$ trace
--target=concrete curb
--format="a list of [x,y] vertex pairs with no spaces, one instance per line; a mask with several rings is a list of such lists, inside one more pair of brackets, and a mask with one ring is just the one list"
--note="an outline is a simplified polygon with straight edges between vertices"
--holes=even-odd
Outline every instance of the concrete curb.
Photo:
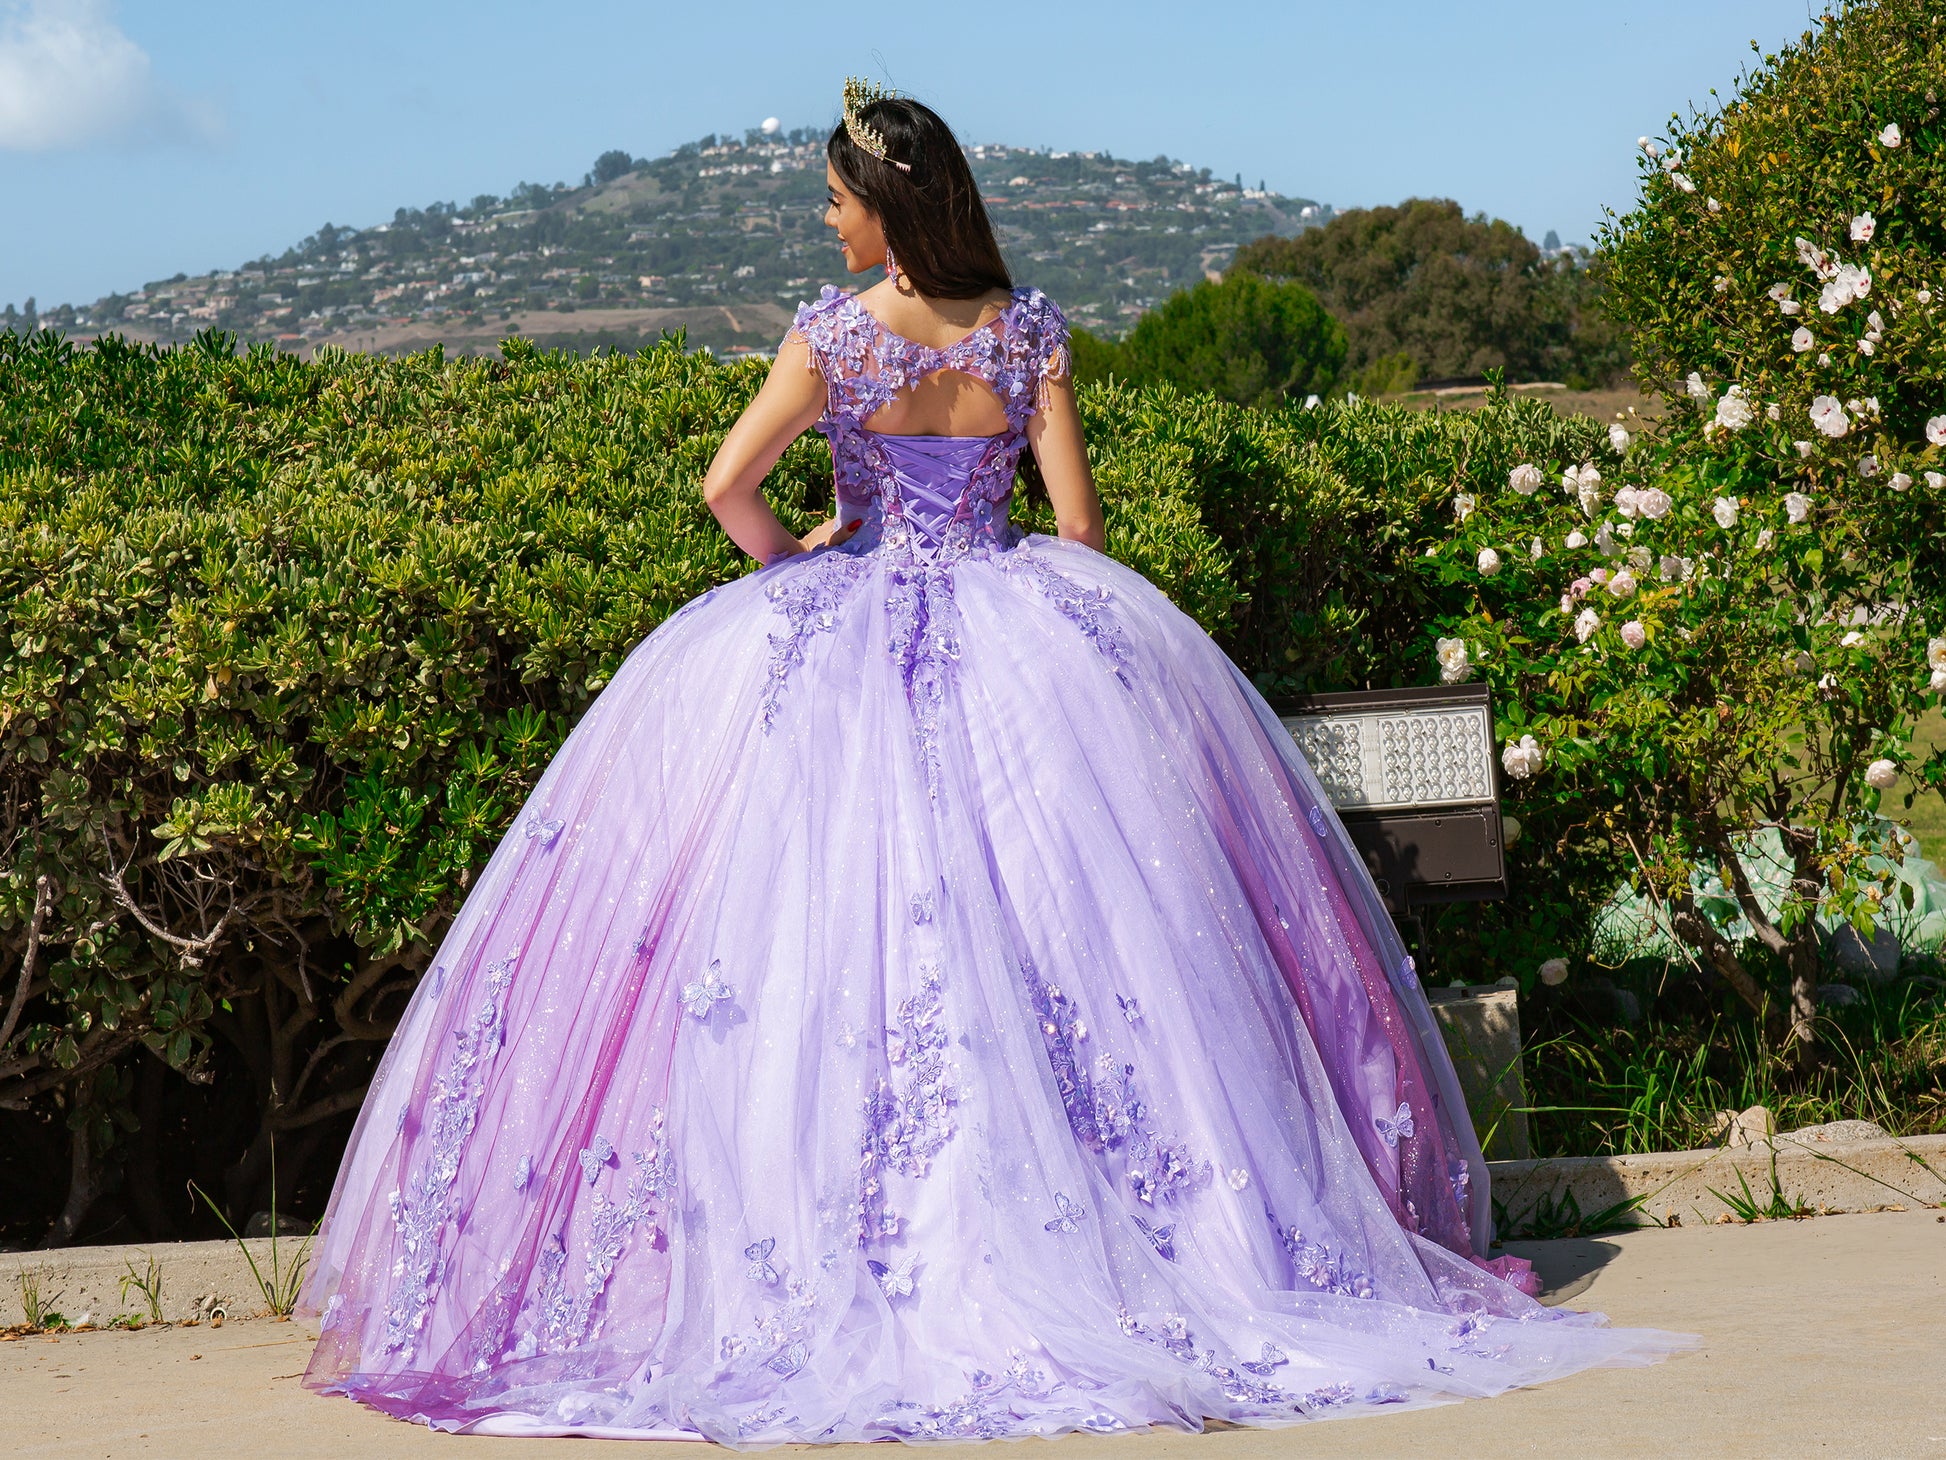
[[1824,1143],[1781,1135],[1753,1146],[1641,1155],[1496,1162],[1489,1165],[1497,1222],[1502,1236],[1559,1236],[1575,1220],[1611,1213],[1604,1226],[1707,1223],[1736,1213],[1720,1192],[1742,1200],[1746,1184],[1757,1205],[1766,1206],[1774,1195],[1823,1214],[1946,1205],[1946,1135]]
[[[1946,1135],[1822,1144],[1796,1141],[1787,1135],[1745,1150],[1719,1149],[1631,1156],[1493,1162],[1489,1169],[1503,1237],[1565,1235],[1572,1224],[1635,1201],[1635,1210],[1611,1217],[1604,1225],[1703,1224],[1733,1213],[1716,1191],[1742,1196],[1741,1177],[1760,1206],[1778,1190],[1787,1200],[1826,1214],[1946,1204]],[[217,1306],[231,1319],[262,1315],[267,1306],[237,1243],[230,1241],[73,1248],[0,1254],[0,1327],[23,1323],[22,1275],[36,1281],[42,1302],[76,1324],[85,1317],[98,1327],[125,1313],[147,1318],[146,1302],[132,1289],[124,1301],[120,1283],[130,1270],[145,1276],[151,1257],[159,1268],[164,1321],[205,1317]],[[259,1238],[247,1244],[261,1272],[271,1273],[271,1239]],[[287,1270],[304,1239],[286,1236],[277,1242],[280,1264]]]
[[[232,1319],[262,1315],[269,1310],[248,1263],[234,1240],[72,1248],[0,1253],[0,1327],[24,1323],[23,1275],[37,1285],[42,1306],[58,1311],[73,1325],[85,1319],[99,1327],[124,1314],[148,1319],[149,1309],[143,1297],[131,1288],[125,1300],[120,1288],[131,1267],[138,1277],[146,1277],[151,1257],[159,1271],[162,1315],[168,1323],[207,1317],[217,1307]],[[280,1268],[286,1272],[303,1248],[303,1237],[280,1237],[276,1242]],[[271,1274],[271,1239],[248,1239],[250,1254],[267,1280]]]

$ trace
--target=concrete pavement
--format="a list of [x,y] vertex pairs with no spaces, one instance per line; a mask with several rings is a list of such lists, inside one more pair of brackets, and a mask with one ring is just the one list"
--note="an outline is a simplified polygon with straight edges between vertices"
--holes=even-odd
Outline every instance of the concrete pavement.
[[[1070,1460],[1303,1460],[1309,1457],[1474,1456],[1946,1457],[1946,1211],[1914,1210],[1774,1223],[1637,1231],[1597,1239],[1509,1244],[1538,1265],[1554,1299],[1604,1311],[1617,1323],[1700,1332],[1703,1348],[1649,1369],[1600,1370],[1493,1400],[1267,1432],[1230,1429],[1027,1442],[1026,1455],[1052,1444]],[[260,1321],[0,1342],[6,1453],[23,1457],[204,1457],[242,1452],[262,1460],[347,1456],[582,1457],[602,1442],[460,1438],[435,1435],[300,1388],[312,1333],[307,1325]],[[935,1454],[995,1457],[993,1447],[943,1446]],[[654,1452],[706,1455],[710,1447],[680,1446]]]

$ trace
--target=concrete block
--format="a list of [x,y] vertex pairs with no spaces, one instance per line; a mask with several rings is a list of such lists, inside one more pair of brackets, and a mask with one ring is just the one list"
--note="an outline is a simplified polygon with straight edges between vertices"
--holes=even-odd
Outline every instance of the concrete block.
[[1531,1152],[1521,1055],[1521,1041],[1517,995],[1513,989],[1484,985],[1464,988],[1435,988],[1427,991],[1431,1009],[1451,1054],[1471,1116],[1489,1160],[1525,1160]]
[[[206,1315],[219,1304],[231,1319],[267,1312],[267,1305],[236,1241],[218,1241],[73,1248],[0,1253],[0,1327],[24,1322],[22,1274],[30,1275],[37,1284],[42,1303],[59,1311],[72,1324],[85,1317],[98,1327],[122,1314],[149,1316],[144,1299],[132,1289],[124,1299],[120,1283],[130,1270],[146,1276],[148,1259],[153,1256],[160,1272],[162,1317],[171,1323]],[[248,1240],[249,1251],[267,1280],[271,1272],[271,1242],[268,1238]],[[303,1250],[303,1238],[278,1238],[276,1255],[285,1271]]]
[[1824,1213],[1874,1211],[1898,1205],[1910,1209],[1946,1204],[1946,1135],[1841,1141],[1820,1140],[1810,1131],[1806,1140],[1786,1133],[1742,1147],[1641,1155],[1493,1162],[1488,1169],[1502,1236],[1534,1231],[1556,1234],[1564,1212],[1577,1211],[1584,1220],[1634,1201],[1636,1210],[1620,1216],[1612,1225],[1705,1224],[1735,1213],[1725,1196],[1743,1198],[1745,1185],[1759,1206],[1780,1193],[1786,1202]]

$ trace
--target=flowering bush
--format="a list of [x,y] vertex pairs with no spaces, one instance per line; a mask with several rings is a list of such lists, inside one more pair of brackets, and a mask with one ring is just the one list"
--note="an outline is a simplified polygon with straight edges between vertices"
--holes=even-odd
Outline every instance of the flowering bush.
[[[1914,720],[1946,687],[1946,474],[1946,141],[1936,89],[1946,84],[1946,19],[1920,0],[1849,5],[1750,74],[1722,110],[1673,124],[1668,141],[1643,140],[1641,201],[1604,231],[1611,307],[1631,334],[1642,384],[1667,399],[1665,416],[1639,439],[1617,427],[1599,458],[1507,461],[1508,490],[1481,499],[1431,561],[1445,582],[1471,589],[1470,609],[1432,627],[1440,667],[1469,662],[1494,681],[1515,806],[1528,827],[1562,839],[1591,836],[1615,850],[1705,971],[1802,1041],[1813,1038],[1821,920],[1847,919],[1867,934],[1890,884],[1869,860],[1895,848],[1878,816],[1903,767],[1928,786],[1946,789],[1946,762],[1906,765]],[[1767,915],[1735,852],[1741,837],[1775,826],[1793,863],[1782,912]],[[1696,904],[1697,877],[1714,874],[1733,890],[1755,940],[1733,946]],[[1559,494],[1527,491],[1536,476],[1559,473]]]

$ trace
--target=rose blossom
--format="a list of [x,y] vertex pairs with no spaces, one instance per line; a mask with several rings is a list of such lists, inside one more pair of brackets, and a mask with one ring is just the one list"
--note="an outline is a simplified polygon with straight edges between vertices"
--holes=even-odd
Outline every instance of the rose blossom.
[[1768,549],[1774,540],[1774,532],[1770,527],[1765,527],[1760,530],[1755,543],[1756,548],[1760,551]]
[[1926,663],[1932,670],[1946,670],[1946,637],[1936,637],[1929,640],[1926,649]]
[[1808,517],[1811,505],[1811,498],[1802,492],[1794,491],[1786,494],[1783,501],[1789,521],[1793,524],[1802,523]]
[[1537,536],[1532,539],[1530,547],[1530,559],[1537,561],[1543,558],[1545,554],[1544,544],[1541,538]]
[[1436,658],[1441,670],[1441,681],[1448,684],[1464,682],[1470,677],[1472,669],[1466,645],[1461,638],[1439,638],[1436,644]]
[[1850,237],[1853,242],[1863,243],[1871,240],[1874,234],[1876,224],[1874,216],[1871,212],[1867,211],[1853,217],[1850,223]]
[[1454,509],[1458,520],[1463,523],[1472,513],[1476,507],[1476,499],[1472,494],[1460,493],[1455,498]]
[[1658,487],[1651,487],[1637,492],[1636,504],[1642,516],[1650,520],[1661,520],[1672,510],[1673,500],[1669,493]]
[[1693,570],[1693,559],[1687,556],[1671,555],[1662,555],[1658,565],[1660,577],[1667,582],[1687,581],[1691,577]]
[[1878,141],[1887,148],[1896,148],[1901,145],[1902,139],[1901,129],[1897,123],[1893,122],[1884,127],[1878,135]]
[[1686,378],[1686,387],[1688,395],[1693,399],[1706,400],[1711,398],[1711,393],[1699,372],[1691,371]]
[[1946,694],[1946,668],[1932,670],[1930,677],[1930,687],[1933,692]]
[[1907,473],[1900,471],[1892,474],[1887,480],[1887,485],[1894,491],[1903,492],[1908,490],[1912,484],[1912,479]]
[[1686,193],[1693,194],[1696,190],[1696,184],[1680,171],[1671,171],[1669,175],[1670,181]]
[[1617,490],[1614,497],[1614,502],[1618,512],[1625,518],[1633,518],[1639,509],[1637,503],[1637,488],[1625,485]]
[[1875,352],[1876,347],[1874,341],[1868,337],[1857,340],[1857,349],[1859,353],[1868,357],[1872,356]]
[[1622,625],[1619,631],[1621,639],[1630,650],[1640,650],[1646,644],[1647,636],[1645,627],[1639,621],[1631,620]]
[[1793,333],[1791,337],[1791,346],[1796,353],[1806,353],[1815,347],[1815,339],[1810,329],[1805,326],[1799,326]]
[[1560,612],[1564,615],[1570,615],[1573,611],[1574,596],[1570,594],[1564,593],[1559,601]]
[[1896,784],[1898,777],[1898,768],[1895,762],[1889,759],[1881,758],[1873,761],[1865,770],[1864,778],[1868,786],[1882,791],[1890,789]]
[[1868,479],[1877,475],[1880,469],[1880,464],[1876,456],[1872,454],[1867,454],[1858,461],[1857,468],[1861,476]]
[[1808,459],[1813,453],[1813,443],[1807,440],[1800,440],[1793,443],[1798,454],[1801,459]]
[[1843,437],[1848,431],[1851,423],[1838,399],[1829,395],[1817,395],[1810,406],[1810,418],[1815,428],[1825,436],[1835,439]]
[[1624,568],[1612,576],[1606,585],[1608,593],[1617,598],[1625,598],[1634,592],[1637,586],[1637,581],[1630,569]]
[[1601,621],[1599,616],[1592,607],[1585,607],[1575,621],[1573,627],[1578,641],[1585,644],[1599,628]]
[[1926,471],[1925,476],[1928,487],[1937,490],[1946,487],[1946,475],[1936,471]]
[[1495,576],[1501,568],[1501,557],[1493,547],[1484,547],[1480,551],[1476,559],[1478,570],[1483,577]]
[[1782,410],[1780,404],[1772,402],[1765,407],[1765,417],[1773,423],[1781,421]]
[[1733,497],[1717,497],[1711,510],[1715,519],[1721,529],[1729,530],[1737,525],[1740,507],[1740,500]]
[[1570,532],[1565,541],[1565,547],[1569,549],[1578,549],[1586,546],[1588,542],[1587,535],[1578,528]]
[[1569,966],[1565,959],[1557,957],[1546,960],[1540,964],[1538,974],[1543,983],[1549,986],[1557,986],[1564,982],[1568,976]]
[[1925,434],[1928,441],[1934,446],[1946,446],[1946,413],[1929,418],[1925,425]]
[[1532,496],[1542,483],[1542,477],[1538,468],[1528,463],[1523,463],[1513,468],[1509,474],[1508,485],[1521,496]]
[[1863,645],[1866,641],[1866,636],[1860,631],[1855,629],[1846,632],[1841,638],[1840,647],[1853,648]]
[[1526,734],[1516,743],[1510,743],[1503,749],[1503,764],[1509,774],[1518,779],[1528,779],[1538,772],[1544,762],[1544,753],[1533,735]]
[[1754,418],[1754,410],[1744,396],[1741,386],[1732,385],[1716,406],[1715,420],[1717,424],[1731,431],[1737,431],[1748,425]]

